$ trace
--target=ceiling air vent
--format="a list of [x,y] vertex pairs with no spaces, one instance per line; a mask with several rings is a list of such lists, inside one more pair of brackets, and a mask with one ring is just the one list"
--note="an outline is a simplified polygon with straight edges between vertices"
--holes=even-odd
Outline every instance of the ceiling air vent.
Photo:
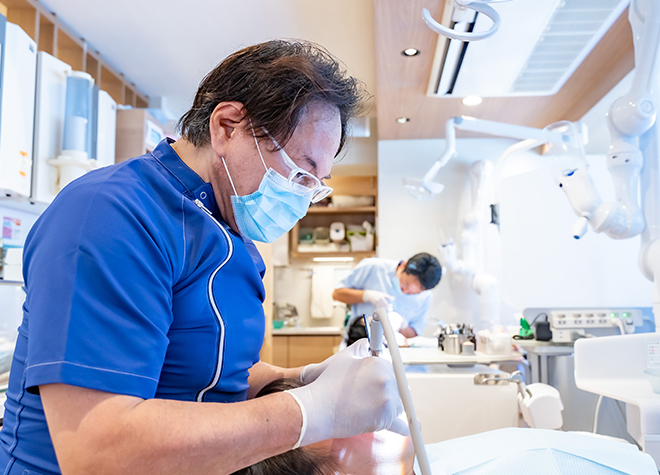
[[[509,3],[499,3],[494,6],[501,17],[501,26],[495,35],[485,40],[467,43],[448,39],[439,35],[428,94],[439,97],[464,97],[468,95],[487,97],[552,95],[558,91],[628,5],[629,0],[516,0]],[[456,9],[453,0],[448,0],[445,6],[442,24],[455,29],[480,31],[489,28],[490,20],[473,12]]]

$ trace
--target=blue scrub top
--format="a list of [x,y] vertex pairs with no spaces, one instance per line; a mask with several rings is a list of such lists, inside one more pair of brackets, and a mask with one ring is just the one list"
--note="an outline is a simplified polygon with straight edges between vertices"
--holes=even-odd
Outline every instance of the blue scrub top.
[[[392,303],[393,310],[406,319],[411,327],[420,335],[424,332],[427,322],[427,316],[432,298],[432,290],[426,290],[418,294],[403,294],[397,284],[396,288],[394,282],[396,269],[400,261],[378,258],[368,258],[361,261],[352,271],[349,275],[337,284],[335,288],[348,288],[362,290],[373,290],[380,291],[395,297]],[[359,303],[351,305],[351,317],[347,325],[351,324],[354,320],[364,314],[371,316],[376,309],[371,303]]]
[[3,427],[0,433],[0,469],[22,466],[42,474],[60,474],[38,392],[38,385],[61,383],[143,398],[160,398],[187,401],[230,402],[246,400],[249,368],[258,361],[265,327],[262,303],[265,295],[262,279],[265,267],[253,243],[231,230],[219,214],[211,185],[205,182],[179,158],[166,139],[151,153],[113,166],[93,171],[67,186],[39,218],[28,235],[24,251],[24,273],[27,295],[10,377]]

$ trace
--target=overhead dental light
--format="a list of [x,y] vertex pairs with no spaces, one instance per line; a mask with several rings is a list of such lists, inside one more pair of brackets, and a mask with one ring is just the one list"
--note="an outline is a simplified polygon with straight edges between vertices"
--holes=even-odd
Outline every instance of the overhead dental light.
[[510,0],[454,0],[455,5],[459,8],[474,11],[482,14],[489,18],[492,22],[491,27],[485,31],[475,32],[461,32],[445,27],[433,18],[428,9],[424,8],[422,11],[422,16],[427,26],[437,33],[449,38],[466,42],[482,40],[491,36],[497,32],[501,22],[500,17],[496,10],[487,3],[500,3]]

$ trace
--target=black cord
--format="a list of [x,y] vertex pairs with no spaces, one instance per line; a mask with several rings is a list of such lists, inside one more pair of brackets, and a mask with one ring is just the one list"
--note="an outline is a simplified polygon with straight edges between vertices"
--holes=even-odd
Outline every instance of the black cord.
[[513,335],[512,339],[513,338],[515,340],[532,340],[534,339],[534,335],[532,334],[525,337],[518,335]]
[[544,312],[542,312],[535,317],[530,324],[530,328],[531,328],[539,317],[544,316],[545,316],[545,320],[548,321],[548,315]]

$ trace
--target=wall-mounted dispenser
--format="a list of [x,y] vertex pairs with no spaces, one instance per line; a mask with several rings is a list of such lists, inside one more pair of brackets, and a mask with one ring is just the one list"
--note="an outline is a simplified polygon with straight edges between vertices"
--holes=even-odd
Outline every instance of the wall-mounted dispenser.
[[70,182],[97,167],[97,161],[89,158],[88,150],[89,130],[92,115],[93,97],[92,93],[94,80],[88,73],[77,71],[70,71],[68,75],[66,85],[66,94],[63,143],[61,154],[55,159],[50,159],[48,163],[59,168],[58,191],[65,187]]
[[34,156],[32,201],[48,204],[53,200],[58,191],[71,181],[92,169],[115,164],[115,145],[117,105],[108,93],[99,89],[88,74],[73,71],[69,65],[44,52],[39,52],[38,58],[35,115]]

